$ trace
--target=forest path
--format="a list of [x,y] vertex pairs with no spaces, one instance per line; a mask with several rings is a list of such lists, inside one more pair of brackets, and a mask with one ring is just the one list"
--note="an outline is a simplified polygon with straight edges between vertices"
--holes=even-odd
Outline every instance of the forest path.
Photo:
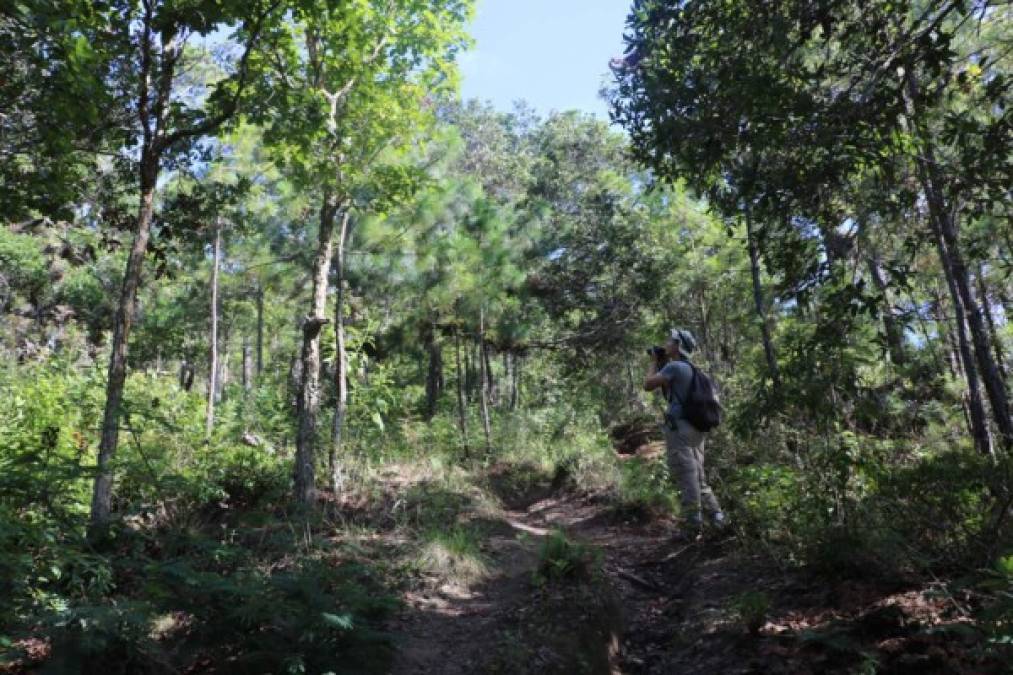
[[[744,631],[728,630],[728,607],[732,597],[759,582],[769,589],[780,580],[757,577],[758,564],[744,565],[729,539],[721,541],[674,542],[675,526],[669,519],[642,524],[621,521],[604,500],[561,492],[503,511],[501,520],[492,525],[482,548],[491,572],[482,583],[470,589],[448,585],[404,592],[405,608],[390,626],[399,643],[392,672],[403,675],[420,673],[569,673],[772,672],[768,665],[742,658],[736,645],[751,638]],[[539,550],[545,537],[558,528],[571,539],[599,550],[601,574],[583,580],[538,582]]]
[[[486,523],[488,535],[481,547],[490,571],[482,583],[468,589],[451,585],[404,593],[405,607],[388,628],[396,635],[398,651],[391,671],[396,674],[535,673],[655,674],[668,673],[997,673],[982,664],[968,666],[967,647],[946,626],[956,625],[952,603],[932,590],[864,581],[828,582],[771,564],[769,557],[746,554],[733,537],[707,538],[688,543],[674,540],[675,523],[665,519],[643,523],[623,521],[604,499],[558,492],[503,511],[501,520]],[[600,573],[584,580],[538,581],[539,548],[554,529],[600,551]]]

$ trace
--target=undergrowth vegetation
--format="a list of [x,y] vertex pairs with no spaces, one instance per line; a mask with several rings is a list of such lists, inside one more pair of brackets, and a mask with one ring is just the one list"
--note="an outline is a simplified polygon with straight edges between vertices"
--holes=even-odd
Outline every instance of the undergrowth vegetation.
[[[3,370],[2,487],[0,535],[4,659],[22,663],[33,636],[44,635],[54,663],[86,663],[110,672],[170,672],[208,658],[251,671],[314,672],[338,661],[381,670],[392,645],[380,627],[395,607],[396,589],[408,580],[465,588],[482,583],[490,574],[483,543],[506,509],[564,491],[603,501],[625,523],[677,517],[680,509],[663,457],[619,459],[592,417],[563,406],[511,413],[496,421],[494,453],[465,451],[452,424],[438,441],[439,426],[411,419],[366,429],[351,442],[346,495],[317,514],[300,512],[288,503],[291,452],[285,445],[248,445],[224,430],[205,441],[199,434],[201,397],[180,391],[166,378],[138,373],[129,383],[128,443],[117,460],[117,503],[123,522],[98,541],[87,538],[87,503],[93,470],[86,456],[99,409],[100,378],[51,366]],[[801,451],[803,462],[764,461],[762,444],[745,445],[725,433],[711,440],[712,478],[744,547],[828,575],[906,581],[975,569],[984,561],[998,561],[960,583],[982,597],[981,630],[997,649],[1010,638],[1010,558],[1001,554],[1008,526],[992,498],[1009,468],[994,459],[956,450],[937,451],[929,438],[910,445],[842,432]],[[599,553],[556,530],[539,541],[535,584],[592,580],[600,563]],[[751,631],[762,614],[760,601],[749,597],[732,608]],[[408,543],[376,547],[377,534]],[[420,455],[418,444],[434,444]]]

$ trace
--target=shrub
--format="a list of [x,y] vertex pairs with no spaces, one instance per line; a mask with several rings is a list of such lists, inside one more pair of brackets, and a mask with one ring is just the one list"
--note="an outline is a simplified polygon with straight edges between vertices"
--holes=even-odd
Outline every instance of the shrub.
[[[40,291],[48,281],[47,264],[36,237],[13,233],[6,227],[0,227],[0,269],[4,270],[4,285],[31,296]],[[0,308],[6,304],[5,298],[0,297]]]
[[640,519],[650,519],[656,517],[678,513],[678,496],[675,487],[672,483],[666,465],[661,461],[649,461],[639,458],[632,458],[621,463],[616,506],[620,513]]
[[733,598],[731,605],[732,612],[749,634],[756,635],[764,625],[770,606],[770,597],[762,591],[747,591]]
[[600,571],[601,557],[600,551],[581,543],[571,541],[562,530],[556,529],[543,538],[539,547],[539,562],[535,577],[535,583],[542,584],[549,582],[569,580],[589,581]]
[[979,589],[988,594],[988,600],[984,605],[980,617],[989,634],[989,643],[999,650],[1013,651],[1013,553],[1005,556],[1000,556],[992,568],[986,571],[983,579],[978,583]]

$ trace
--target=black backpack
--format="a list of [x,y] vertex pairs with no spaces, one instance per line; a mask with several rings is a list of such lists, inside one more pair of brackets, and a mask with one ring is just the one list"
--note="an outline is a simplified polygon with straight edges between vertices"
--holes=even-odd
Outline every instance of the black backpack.
[[[720,425],[722,417],[722,410],[716,386],[713,380],[691,363],[685,362],[692,368],[693,374],[685,401],[679,400],[682,407],[682,415],[693,427],[702,432],[708,432]],[[678,395],[673,390],[672,394],[678,399]]]

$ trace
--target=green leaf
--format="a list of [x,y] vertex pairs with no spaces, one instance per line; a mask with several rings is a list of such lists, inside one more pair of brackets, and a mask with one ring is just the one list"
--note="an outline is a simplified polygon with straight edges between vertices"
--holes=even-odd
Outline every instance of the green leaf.
[[351,614],[347,614],[337,615],[324,612],[326,613],[322,613],[322,618],[326,624],[332,627],[347,631],[352,629],[354,625],[353,619]]

